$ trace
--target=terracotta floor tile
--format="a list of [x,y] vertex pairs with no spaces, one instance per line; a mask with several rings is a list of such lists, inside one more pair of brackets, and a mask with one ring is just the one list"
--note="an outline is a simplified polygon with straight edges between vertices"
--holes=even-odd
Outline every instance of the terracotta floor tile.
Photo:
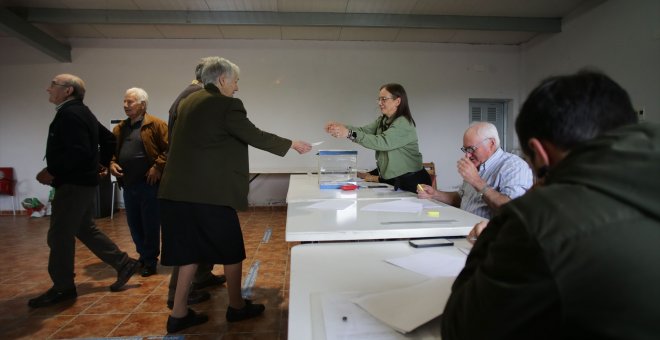
[[[0,283],[0,339],[68,339],[102,337],[151,337],[160,338],[166,335],[166,321],[171,311],[166,307],[166,303],[171,267],[158,266],[158,274],[145,278],[136,273],[121,292],[110,292],[109,287],[116,279],[116,270],[99,259],[78,240],[76,246],[75,277],[78,299],[48,307],[33,309],[27,306],[28,300],[44,292],[52,286],[47,270],[49,250],[45,242],[50,218],[29,218],[25,216],[0,216],[0,249],[6,255],[0,258],[0,269],[3,273]],[[226,323],[225,316],[228,303],[226,285],[206,289],[211,295],[211,300],[191,306],[194,310],[209,314],[210,321],[182,332],[186,339],[286,339],[288,307],[288,280],[290,245],[285,240],[286,208],[264,208],[252,208],[239,214],[245,241],[247,259],[243,263],[243,282],[253,263],[258,260],[260,264],[254,286],[250,291],[253,301],[267,305],[264,315],[254,319],[235,323]],[[97,219],[96,223],[119,247],[133,258],[137,257],[124,214],[122,210],[111,220],[107,218]],[[215,265],[213,274],[223,275],[222,265]],[[264,243],[264,234],[269,227],[271,231],[270,239]]]
[[156,336],[166,334],[166,324],[169,313],[169,311],[164,313],[132,313],[115,328],[109,335],[114,337],[135,336]]
[[110,294],[101,298],[83,312],[83,314],[128,314],[134,311],[147,297],[147,295],[121,295]]
[[50,336],[66,325],[71,322],[74,316],[55,316],[50,318],[38,317],[33,317],[25,319],[12,325],[12,329],[2,330],[1,334],[3,339],[43,339],[50,338]]
[[106,315],[81,315],[77,316],[55,333],[51,335],[51,338],[56,339],[104,337],[109,336],[114,329],[124,320],[128,317],[128,314],[108,314]]

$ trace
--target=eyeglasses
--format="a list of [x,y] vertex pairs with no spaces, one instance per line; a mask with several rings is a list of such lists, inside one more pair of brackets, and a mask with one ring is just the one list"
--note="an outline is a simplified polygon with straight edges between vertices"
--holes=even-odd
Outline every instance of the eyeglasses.
[[391,99],[396,99],[392,97],[378,97],[377,99],[377,103],[385,102],[386,100]]
[[478,148],[481,144],[490,139],[491,138],[485,138],[485,139],[478,143],[472,146],[465,147],[461,147],[460,150],[464,153],[468,153],[473,154]]
[[54,86],[68,87],[72,85],[70,85],[61,83],[54,82],[56,81],[51,81],[51,85],[50,85],[51,87]]

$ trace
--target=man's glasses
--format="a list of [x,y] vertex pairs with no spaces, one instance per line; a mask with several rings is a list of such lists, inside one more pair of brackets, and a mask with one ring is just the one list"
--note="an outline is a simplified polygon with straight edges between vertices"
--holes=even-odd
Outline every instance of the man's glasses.
[[71,85],[60,83],[58,83],[54,81],[51,81],[51,85],[50,85],[51,87],[56,86],[67,87]]
[[377,103],[385,102],[386,100],[391,99],[395,99],[392,97],[378,97],[377,99]]
[[472,154],[478,149],[481,144],[490,139],[491,138],[485,138],[485,139],[478,143],[472,146],[465,147],[461,147],[460,150],[464,153],[468,153]]

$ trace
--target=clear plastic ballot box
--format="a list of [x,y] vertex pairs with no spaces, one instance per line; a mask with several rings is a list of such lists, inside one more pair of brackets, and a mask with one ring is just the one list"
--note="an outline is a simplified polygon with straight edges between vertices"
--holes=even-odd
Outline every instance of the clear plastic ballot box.
[[318,171],[319,185],[321,189],[337,189],[344,185],[357,184],[357,151],[353,150],[320,150],[318,153]]

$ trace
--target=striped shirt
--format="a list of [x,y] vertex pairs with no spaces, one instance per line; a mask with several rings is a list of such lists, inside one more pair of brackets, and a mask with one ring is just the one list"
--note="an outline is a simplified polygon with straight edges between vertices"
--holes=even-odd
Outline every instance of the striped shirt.
[[[522,196],[533,185],[533,177],[532,172],[528,164],[521,158],[513,154],[505,152],[500,148],[485,162],[480,166],[479,173],[480,177],[487,182],[487,185],[502,194],[507,196],[512,199]],[[475,188],[464,181],[457,192],[461,198],[460,208],[476,215],[489,219],[492,217],[493,213],[484,200],[480,198],[478,190],[483,188]]]

